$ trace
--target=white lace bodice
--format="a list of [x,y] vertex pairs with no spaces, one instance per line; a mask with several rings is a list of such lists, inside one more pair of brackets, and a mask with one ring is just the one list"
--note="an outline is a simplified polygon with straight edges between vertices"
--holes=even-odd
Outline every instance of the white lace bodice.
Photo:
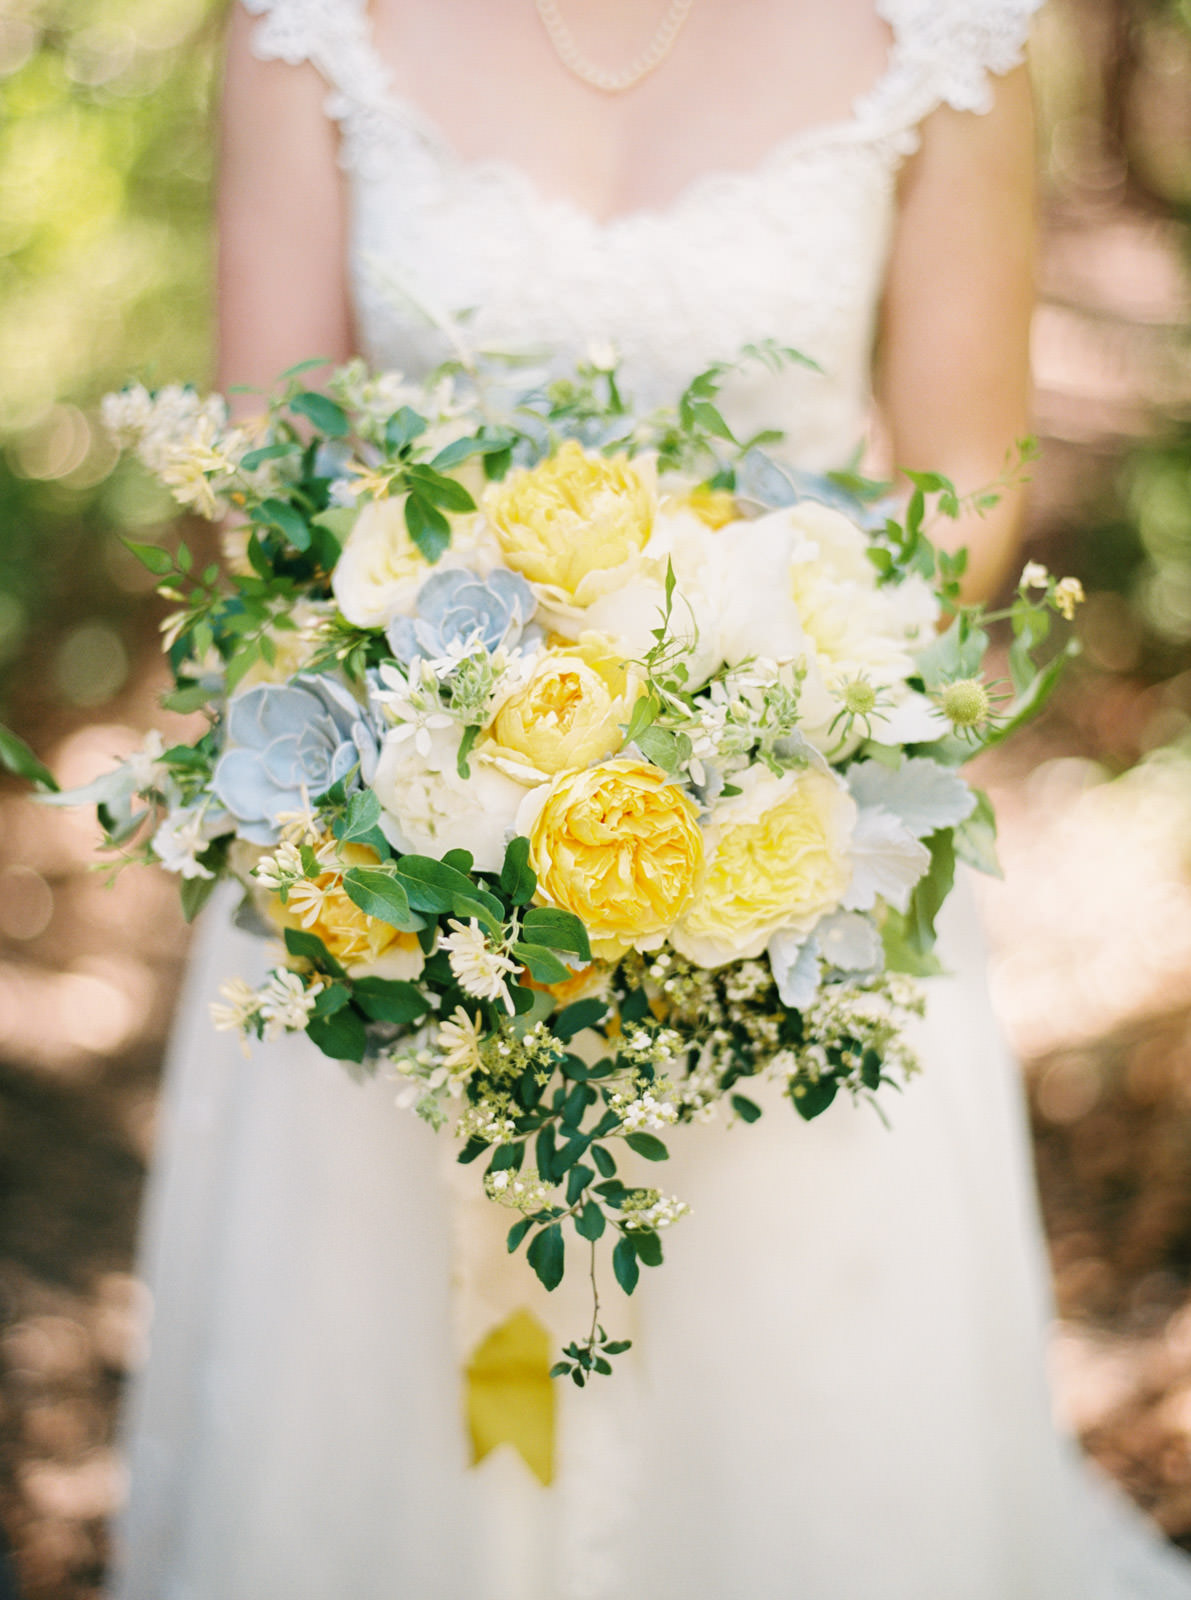
[[771,338],[804,351],[822,370],[749,375],[724,392],[724,409],[739,431],[784,426],[792,460],[809,469],[839,466],[851,455],[866,426],[875,321],[893,222],[896,168],[916,143],[918,123],[938,104],[980,112],[992,103],[988,77],[1019,63],[1036,0],[876,0],[894,35],[887,70],[844,120],[794,134],[748,171],[710,174],[690,183],[671,204],[598,222],[573,203],[544,196],[527,175],[507,162],[462,160],[438,129],[396,93],[372,40],[365,0],[243,0],[261,18],[253,44],[258,56],[315,64],[331,86],[326,109],[342,129],[342,162],[351,186],[351,272],[362,351],[374,363],[416,374],[444,359],[454,316],[469,310],[468,337],[475,344],[581,353],[594,340],[612,342],[622,354],[630,391],[647,403],[669,398],[707,360],[732,357],[746,342]]

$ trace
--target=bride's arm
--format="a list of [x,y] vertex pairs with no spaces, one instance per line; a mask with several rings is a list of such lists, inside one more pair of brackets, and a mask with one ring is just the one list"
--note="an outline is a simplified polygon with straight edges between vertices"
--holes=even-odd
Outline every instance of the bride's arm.
[[[336,163],[336,131],[323,108],[327,87],[311,67],[259,61],[250,52],[252,20],[238,3],[232,7],[221,117],[221,142],[217,208],[218,242],[218,379],[221,389],[232,383],[268,388],[283,369],[308,356],[342,362],[353,348],[345,272],[345,212],[342,179]],[[236,404],[242,412],[255,409],[247,397]]]
[[[1029,431],[1028,335],[1034,288],[1035,143],[1031,96],[1024,68],[994,82],[995,104],[989,115],[977,115],[940,108],[923,125],[922,146],[906,171],[884,305],[877,386],[897,466],[938,470],[952,477],[962,492],[997,478],[1007,448]],[[992,513],[938,529],[947,545],[969,545],[965,599],[985,597],[1008,572],[1016,551],[1022,497],[1020,491],[1007,495]]]

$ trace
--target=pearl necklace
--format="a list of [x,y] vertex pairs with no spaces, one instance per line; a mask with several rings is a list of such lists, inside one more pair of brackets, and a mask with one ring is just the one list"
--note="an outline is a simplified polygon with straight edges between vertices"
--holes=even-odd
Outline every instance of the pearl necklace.
[[693,7],[694,0],[672,0],[652,41],[628,66],[618,71],[605,70],[585,59],[571,31],[560,14],[556,0],[535,0],[536,10],[557,55],[564,67],[590,86],[606,93],[623,93],[660,66],[671,51]]

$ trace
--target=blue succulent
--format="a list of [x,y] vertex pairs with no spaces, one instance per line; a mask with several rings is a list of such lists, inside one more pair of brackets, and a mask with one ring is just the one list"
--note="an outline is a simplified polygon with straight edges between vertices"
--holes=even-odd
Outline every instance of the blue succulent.
[[417,596],[417,616],[394,618],[386,634],[395,657],[407,665],[419,657],[442,658],[456,651],[466,652],[479,646],[489,651],[516,643],[537,606],[530,584],[521,575],[505,569],[496,569],[486,579],[466,569],[454,568],[436,572],[424,582]]
[[225,748],[215,765],[211,781],[214,794],[236,821],[236,832],[251,842],[270,845],[279,839],[278,814],[301,809],[304,802],[319,796],[357,767],[364,783],[373,775],[379,752],[378,731],[366,712],[340,682],[325,676],[303,675],[287,684],[259,684],[234,696],[228,704]]

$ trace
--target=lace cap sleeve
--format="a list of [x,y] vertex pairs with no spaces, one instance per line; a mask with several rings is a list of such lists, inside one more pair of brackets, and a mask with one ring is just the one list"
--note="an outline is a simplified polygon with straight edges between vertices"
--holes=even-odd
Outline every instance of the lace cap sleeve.
[[1023,61],[1033,14],[1039,10],[1044,0],[877,0],[877,10],[893,29],[894,41],[889,71],[868,100],[865,112],[890,128],[912,129],[934,108],[944,103],[957,110],[986,114],[993,104],[991,77],[1008,72]]
[[343,119],[353,106],[362,107],[382,100],[387,88],[387,76],[372,46],[365,0],[241,0],[246,10],[258,18],[252,41],[253,53],[262,60],[280,60],[292,65],[308,62],[315,66],[337,95],[328,108],[331,114]]

